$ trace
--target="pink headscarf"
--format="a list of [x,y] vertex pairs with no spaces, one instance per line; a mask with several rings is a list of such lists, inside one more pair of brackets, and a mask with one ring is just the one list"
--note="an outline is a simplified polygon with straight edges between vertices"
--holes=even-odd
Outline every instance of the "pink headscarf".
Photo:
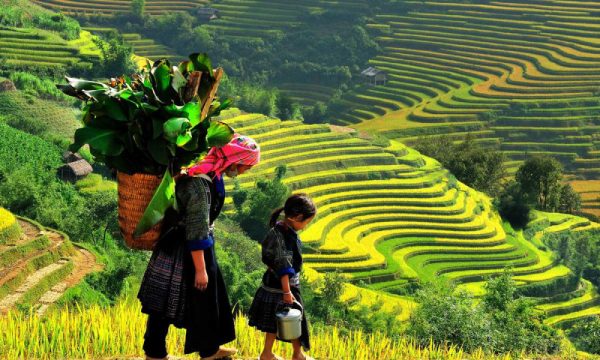
[[189,168],[187,172],[189,176],[214,172],[219,179],[229,166],[233,164],[252,166],[256,165],[260,159],[260,149],[258,145],[252,138],[238,134],[234,134],[233,139],[227,144],[222,147],[213,147],[203,159],[197,164]]

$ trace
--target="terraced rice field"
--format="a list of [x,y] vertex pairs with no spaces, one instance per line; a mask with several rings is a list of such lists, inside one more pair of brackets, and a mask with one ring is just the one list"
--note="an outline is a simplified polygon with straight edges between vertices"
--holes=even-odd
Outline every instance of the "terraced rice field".
[[6,61],[6,67],[25,68],[29,66],[45,66],[53,68],[68,68],[77,65],[81,67],[87,66],[91,67],[93,62],[99,60],[99,52],[91,40],[91,35],[87,32],[82,32],[80,38],[72,41],[68,41],[63,39],[56,34],[51,32],[37,29],[28,29],[20,28],[0,27],[0,52]]
[[[131,0],[93,0],[83,1],[61,0],[33,0],[31,1],[46,8],[64,13],[71,16],[99,15],[112,16],[131,12]],[[190,11],[203,6],[209,2],[208,0],[177,0],[173,1],[163,0],[145,0],[145,14],[158,15],[180,11]]]
[[[177,54],[173,49],[158,43],[151,39],[143,37],[142,35],[135,33],[122,33],[123,39],[125,43],[131,46],[136,56],[146,58],[152,61],[162,58],[166,58],[172,61],[180,61],[184,58]],[[101,34],[117,30],[113,28],[101,27],[85,27],[85,30],[95,34]]]
[[[269,41],[270,37],[293,31],[306,15],[323,12],[325,10],[332,10],[355,11],[363,15],[369,6],[367,1],[357,0],[336,1],[324,0],[306,0],[298,1],[276,0],[221,0],[210,5],[219,10],[219,19],[213,20],[206,26],[220,37],[228,39],[251,39],[259,41]],[[282,91],[293,99],[304,105],[314,105],[317,101],[327,102],[331,97],[335,89],[329,86],[315,83],[286,83],[277,85]]]
[[[0,207],[0,313],[4,313],[18,305],[27,306],[32,306],[38,314],[42,314],[59,299],[66,289],[75,285],[82,280],[85,275],[93,271],[101,270],[102,266],[97,263],[95,256],[88,251],[73,245],[65,234],[45,227],[26,218],[16,217],[4,209]],[[13,229],[9,234],[6,229]]]
[[[599,142],[598,97],[595,93],[600,77],[600,33],[596,24],[600,1],[558,1],[550,0],[468,3],[442,1],[407,1],[404,6],[409,11],[376,15],[370,27],[384,51],[369,63],[388,72],[388,85],[375,87],[363,86],[346,98],[355,105],[339,118],[340,123],[353,124],[359,129],[376,131],[411,144],[419,135],[475,133],[477,139],[487,146],[499,148],[509,155],[513,172],[515,163],[532,154],[548,154],[558,157],[570,172],[593,178],[600,174]],[[488,120],[493,112],[494,121]]]
[[575,190],[581,195],[582,201],[582,211],[585,213],[590,214],[597,217],[600,217],[600,181],[596,180],[588,180],[586,181],[572,181],[571,184]]
[[[311,194],[319,209],[316,220],[301,234],[306,250],[304,257],[307,267],[317,273],[340,271],[350,284],[365,284],[353,291],[376,291],[396,300],[396,306],[410,306],[410,299],[402,296],[411,282],[444,278],[480,295],[485,277],[501,273],[507,265],[513,267],[515,278],[520,285],[560,281],[571,274],[568,268],[556,264],[552,252],[544,247],[540,240],[544,232],[587,230],[599,226],[584,218],[571,216],[539,213],[537,221],[545,221],[545,228],[530,239],[504,225],[492,207],[490,199],[456,181],[436,162],[397,142],[386,148],[376,147],[346,131],[333,131],[328,125],[307,125],[294,121],[281,121],[260,115],[230,111],[223,116],[237,131],[251,135],[262,145],[261,162],[253,171],[238,178],[242,187],[251,187],[257,178],[273,176],[274,168],[281,163],[287,164],[289,171],[284,181],[293,189]],[[232,211],[231,199],[227,199],[226,210]]]

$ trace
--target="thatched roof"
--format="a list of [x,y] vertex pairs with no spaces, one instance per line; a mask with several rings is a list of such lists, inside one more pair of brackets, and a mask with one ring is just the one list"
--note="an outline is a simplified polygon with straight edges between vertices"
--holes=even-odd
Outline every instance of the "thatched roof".
[[84,159],[83,158],[79,153],[73,153],[73,152],[66,150],[68,151],[64,151],[62,155],[63,162],[68,163],[80,160]]
[[82,159],[65,164],[63,167],[70,168],[76,176],[83,176],[87,175],[93,171],[92,167],[86,160]]
[[8,80],[3,80],[5,81],[0,81],[0,92],[11,91],[16,91],[17,89],[12,81]]

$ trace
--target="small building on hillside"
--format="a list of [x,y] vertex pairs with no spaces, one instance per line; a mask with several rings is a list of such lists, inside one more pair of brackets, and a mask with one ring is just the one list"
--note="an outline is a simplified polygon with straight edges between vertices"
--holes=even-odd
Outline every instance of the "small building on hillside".
[[5,81],[0,81],[0,92],[11,91],[16,91],[17,89],[12,81],[8,80],[3,80]]
[[68,163],[80,160],[84,159],[83,158],[79,153],[74,153],[68,150],[63,152],[62,157],[63,162]]
[[83,178],[92,172],[93,170],[92,166],[84,159],[73,161],[60,167],[57,172],[58,177],[62,180],[65,181],[75,182]]
[[361,72],[361,77],[364,83],[371,85],[386,85],[387,81],[387,74],[385,71],[378,69],[374,67],[369,67]]
[[203,7],[198,9],[197,9],[196,13],[200,20],[208,22],[209,21],[214,20],[219,18],[219,10],[214,8],[208,7]]

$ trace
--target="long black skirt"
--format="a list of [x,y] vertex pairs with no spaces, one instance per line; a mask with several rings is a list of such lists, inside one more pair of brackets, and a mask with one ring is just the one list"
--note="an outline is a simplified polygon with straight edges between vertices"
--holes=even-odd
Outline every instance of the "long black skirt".
[[[268,333],[277,333],[277,321],[275,315],[278,309],[283,303],[283,294],[266,291],[261,285],[258,289],[255,295],[251,306],[249,310],[249,325],[254,327],[261,331]],[[308,323],[304,310],[301,324],[302,334],[299,339],[302,346],[307,352],[310,348],[310,340]],[[291,286],[290,289],[293,295],[300,304],[304,307],[299,287]],[[278,337],[278,340],[289,342]]]
[[143,278],[138,295],[144,313],[162,317],[169,320],[176,327],[186,329],[185,353],[204,352],[208,349],[214,349],[235,339],[235,331],[232,311],[224,281],[216,259],[214,247],[204,250],[204,256],[208,278],[208,286],[206,290],[200,291],[194,287],[195,269],[190,252],[185,245],[183,229],[179,228],[162,238],[156,246]]

